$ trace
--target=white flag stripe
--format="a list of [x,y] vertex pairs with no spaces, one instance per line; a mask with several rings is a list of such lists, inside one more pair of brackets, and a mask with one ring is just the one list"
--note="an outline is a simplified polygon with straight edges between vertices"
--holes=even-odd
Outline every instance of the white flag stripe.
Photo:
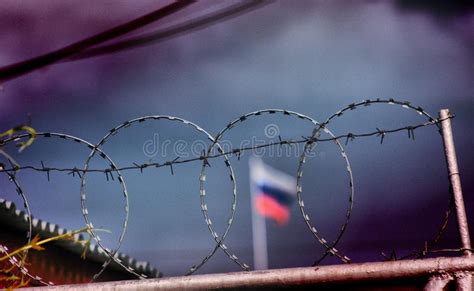
[[250,166],[250,174],[251,182],[257,185],[265,184],[275,188],[280,189],[284,191],[293,195],[296,195],[296,178],[285,173],[279,170],[273,168],[268,165],[264,164],[260,158],[255,157],[251,157],[249,162]]

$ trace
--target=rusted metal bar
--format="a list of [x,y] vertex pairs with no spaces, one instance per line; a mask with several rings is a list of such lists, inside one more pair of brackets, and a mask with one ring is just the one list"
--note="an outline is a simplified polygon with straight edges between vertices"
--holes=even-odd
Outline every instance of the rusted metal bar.
[[[448,173],[454,201],[459,233],[461,241],[464,256],[468,257],[472,255],[471,248],[471,244],[468,224],[462,190],[460,177],[454,143],[450,117],[451,117],[450,113],[448,109],[441,109],[439,115],[441,122],[441,130],[448,169]],[[468,272],[462,272],[457,274],[456,278],[457,290],[472,290],[472,275]]]
[[240,272],[220,274],[200,275],[154,279],[85,284],[81,285],[69,285],[45,287],[39,288],[48,290],[57,289],[72,289],[101,290],[136,289],[141,288],[163,290],[185,290],[208,289],[239,288],[247,288],[252,289],[266,287],[280,287],[303,286],[336,283],[354,283],[364,281],[428,277],[437,274],[453,274],[466,271],[474,271],[474,257],[456,257],[452,258],[442,257],[430,259],[394,261],[356,264],[282,269],[247,272]]
[[471,255],[471,244],[467,219],[463,197],[460,178],[457,161],[453,137],[451,125],[450,114],[448,109],[441,109],[439,115],[441,122],[441,130],[447,163],[449,177],[452,189],[456,213],[458,225],[458,229],[464,251],[464,255],[469,256]]
[[424,288],[424,291],[442,291],[446,287],[449,282],[453,280],[453,276],[449,275],[450,274],[442,273],[444,274],[439,274],[431,276],[428,282]]
[[472,282],[472,275],[470,272],[462,271],[464,272],[459,272],[455,274],[456,280],[456,290],[459,291],[469,291],[473,289]]

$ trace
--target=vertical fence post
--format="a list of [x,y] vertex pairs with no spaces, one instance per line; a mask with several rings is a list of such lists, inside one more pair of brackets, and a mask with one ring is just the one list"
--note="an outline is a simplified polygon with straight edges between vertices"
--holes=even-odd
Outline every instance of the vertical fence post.
[[465,249],[464,254],[468,257],[471,253],[471,245],[469,232],[467,219],[463,197],[457,161],[451,125],[450,114],[448,109],[442,109],[439,116],[441,121],[441,129],[446,159],[447,161],[448,171],[450,182],[452,189],[459,232],[463,249]]
[[[467,219],[461,185],[453,137],[451,125],[450,114],[448,109],[441,109],[439,115],[441,122],[441,130],[448,169],[448,173],[453,196],[459,233],[462,245],[464,256],[471,256],[471,244]],[[457,290],[471,290],[472,286],[472,278],[470,274],[465,274],[457,278]]]
[[429,278],[429,279],[428,283],[424,286],[424,291],[443,291],[449,283],[453,278],[451,275],[447,274],[436,274]]

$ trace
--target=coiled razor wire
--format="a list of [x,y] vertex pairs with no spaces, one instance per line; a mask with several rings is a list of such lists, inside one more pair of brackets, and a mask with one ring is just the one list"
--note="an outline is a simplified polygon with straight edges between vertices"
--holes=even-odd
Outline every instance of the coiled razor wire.
[[[119,170],[115,170],[118,177],[117,179],[121,186],[125,204],[124,206],[125,212],[125,216],[122,227],[117,246],[111,250],[103,246],[99,236],[95,233],[93,224],[89,222],[88,214],[88,210],[85,205],[85,194],[82,190],[85,185],[85,181],[83,178],[85,172],[83,172],[76,167],[69,173],[81,177],[81,209],[89,231],[96,241],[98,245],[109,257],[102,266],[99,272],[94,275],[92,280],[95,280],[105,269],[112,260],[113,260],[124,269],[140,278],[146,278],[146,276],[137,272],[129,266],[125,266],[120,259],[115,256],[120,247],[123,240],[128,220],[128,211],[129,207],[127,190],[122,176]],[[115,164],[106,154],[91,143],[80,138],[71,135],[60,133],[38,132],[35,136],[45,138],[59,138],[59,140],[65,140],[72,141],[79,144],[82,144],[93,150],[99,152],[100,157],[110,165],[111,169],[117,169]],[[5,145],[10,142],[16,141],[22,138],[29,137],[29,134],[20,134],[22,135],[13,136],[2,141],[1,144]],[[16,185],[18,193],[23,193],[23,191],[17,182]],[[50,169],[45,167],[42,165],[48,176],[49,181],[49,173]],[[28,235],[31,238],[31,228]],[[31,218],[30,220],[30,228],[31,226]]]
[[[351,111],[363,106],[369,106],[373,104],[382,104],[397,105],[416,112],[420,115],[423,115],[428,118],[429,124],[435,124],[438,128],[440,127],[436,120],[422,108],[412,106],[410,102],[405,102],[397,101],[392,98],[385,100],[379,98],[374,100],[367,99],[357,103],[353,103],[329,116],[322,124],[315,127],[309,140],[305,143],[304,150],[300,157],[299,162],[297,176],[297,195],[300,205],[300,209],[306,224],[315,237],[326,247],[327,251],[321,258],[315,261],[313,265],[318,265],[328,254],[339,257],[344,262],[349,262],[347,257],[340,255],[338,250],[333,247],[329,247],[326,241],[320,238],[317,231],[311,224],[309,214],[305,212],[302,196],[302,191],[301,178],[303,174],[303,165],[306,159],[306,152],[311,151],[321,129],[325,129],[328,124],[334,119],[341,116],[347,111]],[[434,239],[430,245],[434,245],[438,241],[448,222],[451,206],[451,201],[450,205],[443,221]],[[415,127],[411,126],[405,127],[408,132],[408,137],[414,139],[414,131]],[[377,135],[381,137],[381,144],[383,140],[388,131],[385,131],[377,128]],[[363,135],[355,135],[349,132],[346,136],[346,144],[349,140],[353,140],[357,136],[365,136]],[[334,242],[335,245],[340,239],[347,224],[343,224],[340,234]],[[350,217],[350,211],[352,207],[352,198],[350,198],[350,208],[346,217]],[[428,251],[428,247],[426,244],[424,248],[425,251],[416,252],[418,255]],[[342,157],[347,157],[345,152],[341,150]],[[346,169],[352,177],[350,166]],[[352,179],[350,181],[350,187],[353,188]]]
[[[8,260],[11,264],[19,269],[21,273],[27,276],[33,280],[37,282],[47,286],[54,285],[54,283],[53,282],[44,280],[42,277],[35,275],[31,274],[24,264],[24,260],[23,258],[19,260],[16,256],[12,255],[14,256],[9,256]],[[9,250],[7,246],[0,244],[0,254],[8,255],[9,254]]]
[[[329,251],[333,250],[340,238],[343,234],[349,222],[353,205],[353,198],[354,192],[352,170],[347,156],[343,148],[338,139],[335,139],[335,136],[328,128],[324,127],[323,131],[334,139],[335,143],[339,148],[342,158],[346,164],[346,168],[348,173],[350,182],[349,185],[349,206],[346,213],[346,217],[343,223],[336,239],[332,245],[329,245],[325,239],[320,235],[316,227],[309,225],[312,232],[323,246]],[[245,114],[231,122],[218,133],[216,137],[216,143],[229,131],[238,124],[245,122],[249,118],[261,116],[263,114],[270,114],[268,115],[280,114],[284,116],[291,116],[303,120],[311,122],[315,127],[319,127],[321,125],[317,121],[305,115],[292,111],[281,109],[265,109],[263,110],[256,111]],[[306,222],[309,223],[309,217],[304,210],[304,202],[300,194],[298,196],[298,203]],[[350,260],[347,256],[342,256],[335,252],[335,255],[345,262],[349,262]],[[204,164],[201,171],[201,177],[204,176],[205,168]],[[208,156],[214,145],[214,144],[208,149]],[[302,172],[298,172],[299,179],[301,178]],[[234,154],[240,154],[240,151],[235,151]],[[299,194],[301,191],[297,191]]]
[[[8,176],[8,180],[13,184],[17,193],[22,200],[24,209],[25,209],[26,213],[22,218],[27,221],[28,227],[26,238],[26,243],[29,245],[32,239],[32,216],[30,207],[26,196],[17,180],[15,174],[17,173],[14,171],[13,173],[5,172]],[[25,274],[31,277],[31,276],[25,266],[24,266],[27,259],[29,249],[27,249],[22,252],[22,257],[20,261],[16,260],[16,258],[9,258],[10,262],[14,262],[17,267]],[[4,245],[2,249],[7,249]],[[0,243],[0,250],[2,246]]]
[[[232,199],[231,213],[227,221],[227,226],[222,236],[220,236],[214,231],[211,220],[208,215],[208,208],[205,199],[205,187],[204,189],[205,176],[200,176],[200,192],[201,210],[204,216],[204,220],[211,235],[216,242],[216,247],[211,251],[209,255],[205,256],[199,264],[192,266],[189,270],[188,274],[192,274],[209,260],[219,247],[223,250],[228,257],[243,268],[248,270],[248,266],[245,264],[240,262],[236,255],[230,253],[227,249],[223,242],[228,233],[234,218],[236,207],[237,196],[235,178],[231,165],[226,155],[223,156],[225,160],[225,164],[229,171],[232,184]],[[208,140],[214,143],[216,141],[209,133],[199,126],[191,122],[178,117],[163,115],[155,115],[153,116],[145,116],[127,121],[113,128],[98,142],[98,146],[93,148],[86,161],[83,172],[86,173],[89,167],[89,163],[96,153],[97,147],[104,145],[110,138],[118,133],[122,130],[131,126],[137,123],[143,123],[147,121],[151,121],[166,120],[183,124],[206,136]],[[85,180],[85,173],[81,178],[81,199],[85,200],[86,195],[84,190]],[[87,210],[84,206],[84,213],[87,223],[91,223],[87,217]],[[162,166],[170,166],[173,172],[172,164],[171,162],[165,162]],[[220,145],[217,146],[221,154],[223,151]],[[124,234],[126,226],[126,222],[123,229]],[[159,167],[160,163],[154,166]]]
[[[439,128],[439,120],[434,118],[420,107],[413,106],[408,102],[397,101],[391,98],[387,99],[364,100],[360,102],[351,104],[328,117],[322,124],[305,115],[291,111],[279,109],[265,109],[246,114],[231,122],[218,133],[215,138],[202,128],[195,124],[181,118],[163,115],[146,116],[127,121],[112,129],[95,145],[82,139],[67,134],[42,132],[35,135],[39,137],[49,138],[53,137],[72,141],[86,145],[91,151],[82,170],[76,168],[61,168],[45,167],[43,163],[38,167],[30,165],[20,166],[11,164],[11,168],[0,170],[8,174],[10,181],[14,183],[18,193],[22,198],[28,215],[30,230],[27,234],[27,239],[31,241],[31,215],[25,194],[16,180],[14,173],[20,170],[27,169],[46,173],[48,178],[51,171],[66,172],[73,175],[77,174],[81,179],[81,188],[80,193],[82,214],[93,238],[109,258],[102,266],[99,272],[94,275],[92,281],[98,277],[113,260],[128,272],[142,279],[147,276],[138,273],[132,268],[123,264],[120,259],[115,256],[123,241],[128,222],[129,209],[128,202],[128,193],[121,171],[128,170],[141,170],[151,167],[157,168],[169,167],[173,174],[173,165],[187,162],[199,161],[203,163],[200,174],[200,206],[208,229],[216,244],[212,251],[202,259],[199,264],[191,267],[188,274],[192,274],[208,261],[219,248],[232,260],[245,270],[249,269],[248,265],[240,262],[236,255],[230,252],[224,241],[230,230],[236,210],[236,181],[233,170],[227,156],[232,155],[240,156],[242,152],[270,146],[296,144],[304,144],[304,150],[299,159],[297,174],[297,196],[299,208],[306,225],[317,240],[326,249],[326,253],[314,263],[319,263],[329,254],[337,257],[343,262],[347,263],[351,260],[342,254],[335,248],[347,227],[350,219],[353,206],[354,187],[351,167],[346,153],[339,140],[346,139],[346,143],[358,137],[367,137],[376,136],[381,138],[381,144],[387,134],[403,131],[408,131],[408,137],[414,139],[414,130],[422,127],[435,125]],[[349,204],[346,214],[346,218],[340,229],[337,238],[331,243],[327,242],[319,233],[316,227],[312,225],[309,214],[305,210],[301,181],[306,155],[317,143],[331,141],[336,143],[345,162],[349,178]],[[110,137],[135,123],[140,123],[149,120],[159,120],[162,119],[179,122],[184,124],[205,135],[212,144],[201,156],[182,160],[179,156],[173,160],[162,163],[150,163],[136,164],[119,168],[99,147],[105,144]],[[88,210],[86,206],[85,175],[89,172],[104,172],[107,178],[115,172],[121,185],[125,215],[117,245],[112,251],[105,247],[96,233],[88,215]],[[282,140],[279,135],[279,141],[247,147],[235,148],[225,153],[219,143],[220,139],[239,122],[244,122],[247,118],[276,113],[293,116],[311,122],[314,126],[311,136],[298,140]],[[428,122],[389,130],[378,129],[372,132],[358,134],[350,133],[336,136],[326,127],[331,121],[349,111],[373,104],[386,104],[397,105],[414,111],[428,118]],[[223,157],[225,164],[229,171],[233,187],[231,213],[227,221],[226,229],[220,237],[213,229],[212,222],[209,218],[204,185],[206,180],[205,169],[209,159]],[[406,256],[404,258],[412,256],[422,257],[428,253],[438,241],[447,225],[452,204],[450,199],[450,206],[445,213],[445,218],[434,239],[427,243],[422,250]],[[90,160],[97,154],[111,166],[104,169],[89,169]],[[13,136],[0,141],[0,147],[31,135],[27,133]],[[21,264],[14,263],[23,273],[43,284],[53,284],[30,274]],[[320,138],[321,130],[330,136],[329,138]],[[211,154],[213,147],[217,147],[218,154]]]

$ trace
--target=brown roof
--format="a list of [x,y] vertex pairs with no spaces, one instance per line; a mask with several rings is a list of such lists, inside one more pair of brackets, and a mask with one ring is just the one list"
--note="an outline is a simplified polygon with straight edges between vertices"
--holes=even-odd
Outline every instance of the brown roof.
[[[26,235],[29,228],[27,213],[16,208],[13,202],[0,199],[0,224],[8,227]],[[154,278],[161,277],[161,273],[155,268],[151,266],[149,262],[142,261],[138,261],[131,257],[117,251],[115,256],[120,259],[123,264],[127,267],[133,268],[137,273],[142,274],[149,278]],[[32,217],[32,231],[33,235],[37,234],[43,238],[48,238],[63,234],[72,231],[59,227],[58,225],[37,219]],[[54,244],[70,253],[75,254],[79,257],[82,253],[84,249],[83,245],[75,241],[84,239],[81,234],[74,234],[75,242],[67,240],[54,242]],[[86,260],[103,264],[108,258],[107,254],[98,245],[91,243],[87,251]],[[127,273],[124,269],[116,263],[113,260],[108,267],[117,271]]]

